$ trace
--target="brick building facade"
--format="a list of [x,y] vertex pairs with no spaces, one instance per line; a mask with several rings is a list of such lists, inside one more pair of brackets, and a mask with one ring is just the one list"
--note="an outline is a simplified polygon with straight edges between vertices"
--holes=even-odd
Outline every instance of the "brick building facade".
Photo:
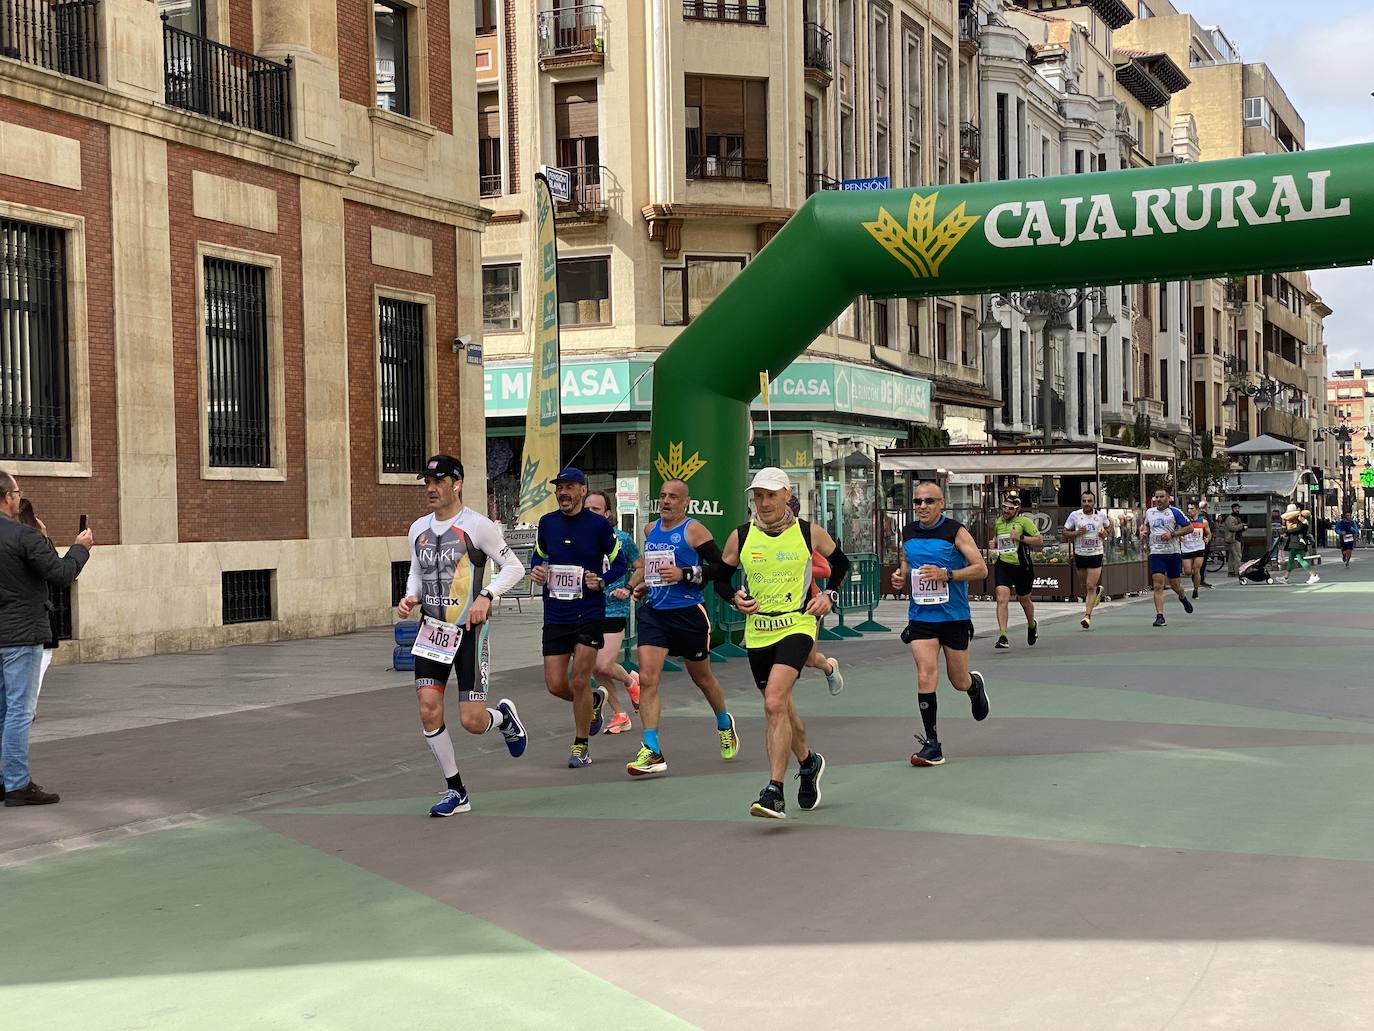
[[298,0],[16,0],[33,16],[6,21],[0,59],[0,334],[0,467],[14,473],[62,548],[86,513],[98,540],[94,559],[69,595],[73,639],[60,658],[86,660],[343,631],[388,620],[394,564],[405,561],[405,529],[423,504],[414,477],[423,455],[442,449],[469,459],[468,502],[486,507],[481,365],[469,363],[459,337],[480,345],[480,237],[486,214],[476,205],[471,9],[448,0]]

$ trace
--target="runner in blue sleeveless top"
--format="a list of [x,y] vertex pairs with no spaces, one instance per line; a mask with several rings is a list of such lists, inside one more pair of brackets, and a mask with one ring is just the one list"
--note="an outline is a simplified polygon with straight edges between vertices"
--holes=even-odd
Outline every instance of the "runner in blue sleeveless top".
[[685,480],[665,480],[659,496],[660,517],[646,532],[643,554],[632,581],[637,598],[647,599],[638,611],[638,652],[641,718],[644,726],[644,742],[636,758],[626,765],[628,775],[639,778],[663,774],[668,769],[659,740],[660,701],[658,687],[667,655],[683,657],[689,675],[715,713],[721,758],[729,762],[738,754],[739,741],[732,715],[726,709],[724,694],[710,664],[710,624],[703,602],[702,585],[720,565],[721,553],[711,534],[701,523],[686,516],[691,497]]
[[941,765],[944,761],[936,727],[939,656],[943,650],[949,683],[969,695],[974,720],[982,721],[990,710],[983,674],[968,669],[968,649],[974,630],[967,595],[969,582],[987,577],[987,564],[968,530],[961,523],[943,516],[944,500],[940,485],[932,481],[923,481],[916,486],[914,501],[917,519],[904,528],[901,561],[892,579],[893,589],[910,591],[909,622],[901,637],[909,645],[917,668],[919,707],[925,735],[916,735],[923,745],[911,758],[911,765],[921,767]]

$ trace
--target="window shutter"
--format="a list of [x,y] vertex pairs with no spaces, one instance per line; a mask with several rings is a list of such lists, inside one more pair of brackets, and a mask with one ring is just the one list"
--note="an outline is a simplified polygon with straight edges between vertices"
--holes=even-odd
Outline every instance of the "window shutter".
[[743,136],[745,119],[743,81],[732,79],[708,78],[703,80],[704,107],[703,120],[705,131],[713,135]]
[[750,80],[744,83],[745,139],[745,156],[751,159],[762,159],[767,157],[768,137],[767,81]]
[[479,94],[478,103],[478,116],[477,129],[479,139],[500,139],[500,121],[499,96],[497,92],[492,91]]
[[597,87],[594,79],[582,82],[555,85],[555,119],[556,131],[559,139],[569,139],[581,137],[597,137],[599,133]]

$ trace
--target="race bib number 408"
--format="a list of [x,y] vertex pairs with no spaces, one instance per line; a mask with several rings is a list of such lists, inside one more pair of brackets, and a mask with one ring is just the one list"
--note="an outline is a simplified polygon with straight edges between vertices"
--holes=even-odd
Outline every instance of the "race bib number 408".
[[425,617],[421,622],[412,650],[413,655],[446,665],[452,665],[462,640],[463,628],[456,625]]

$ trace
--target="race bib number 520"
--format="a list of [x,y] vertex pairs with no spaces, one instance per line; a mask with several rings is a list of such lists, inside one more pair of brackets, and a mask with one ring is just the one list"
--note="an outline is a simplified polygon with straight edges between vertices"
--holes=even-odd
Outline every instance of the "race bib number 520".
[[921,578],[918,571],[913,570],[911,574],[911,596],[914,603],[918,605],[939,605],[948,603],[950,598],[949,586],[947,582]]

